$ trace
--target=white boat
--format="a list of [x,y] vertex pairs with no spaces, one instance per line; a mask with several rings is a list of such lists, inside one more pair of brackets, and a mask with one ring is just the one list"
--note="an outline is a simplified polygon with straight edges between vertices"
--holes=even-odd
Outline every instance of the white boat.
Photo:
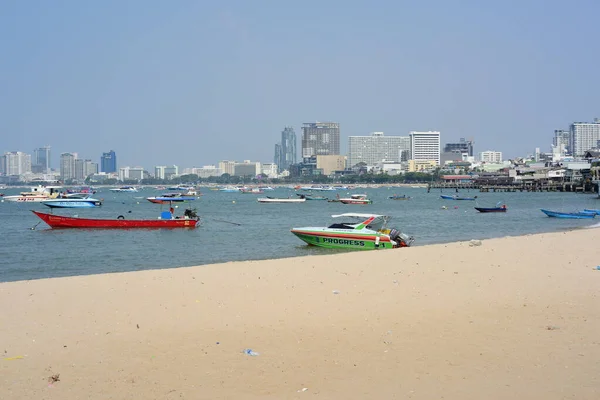
[[137,188],[136,188],[132,186],[121,186],[123,187],[115,188],[111,188],[110,191],[113,192],[138,192]]
[[6,201],[13,202],[40,202],[56,198],[60,195],[61,186],[45,186],[39,185],[31,188],[29,192],[21,192],[19,195],[5,196],[2,198]]
[[239,192],[241,188],[229,186],[228,187],[224,187],[219,189],[218,190],[222,192]]
[[259,198],[256,200],[260,203],[302,203],[306,201],[306,198],[302,197],[303,198],[280,198],[268,197],[268,196],[263,198]]

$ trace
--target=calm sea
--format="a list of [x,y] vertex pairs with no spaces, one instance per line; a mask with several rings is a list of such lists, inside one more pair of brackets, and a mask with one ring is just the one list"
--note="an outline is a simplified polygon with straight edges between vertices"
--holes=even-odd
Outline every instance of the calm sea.
[[[203,196],[193,203],[203,222],[197,229],[153,230],[85,230],[79,229],[51,230],[35,216],[30,210],[50,210],[41,204],[19,204],[0,201],[0,281],[9,281],[199,265],[241,260],[258,260],[333,253],[337,251],[307,246],[290,232],[291,227],[322,226],[332,222],[331,215],[346,212],[364,212],[392,215],[391,225],[416,238],[414,246],[438,243],[519,235],[591,226],[598,223],[598,218],[591,220],[572,220],[549,218],[539,211],[541,207],[565,212],[586,208],[600,208],[600,200],[597,195],[568,193],[485,193],[461,191],[461,195],[478,196],[477,205],[492,206],[501,201],[507,204],[508,212],[504,214],[482,214],[472,209],[476,202],[442,200],[439,193],[452,194],[453,191],[432,190],[430,194],[423,188],[391,188],[353,189],[350,193],[366,193],[375,203],[365,206],[315,201],[293,204],[262,204],[257,202],[258,195],[202,190]],[[76,214],[83,217],[114,218],[121,214],[128,218],[157,218],[162,208],[144,199],[164,192],[146,188],[137,193],[113,193],[103,188],[93,197],[105,199],[102,208],[54,211],[67,215]],[[278,188],[265,194],[277,197],[295,196],[295,191],[287,188]],[[413,196],[410,201],[395,201],[387,198],[393,194]],[[337,192],[344,197],[349,191],[317,192],[332,199]],[[6,195],[17,194],[24,189],[3,190]],[[177,212],[182,213],[186,205],[180,205]]]

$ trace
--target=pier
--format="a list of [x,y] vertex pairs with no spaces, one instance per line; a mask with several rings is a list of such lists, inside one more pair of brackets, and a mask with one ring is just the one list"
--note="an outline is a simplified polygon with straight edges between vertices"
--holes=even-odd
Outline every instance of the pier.
[[542,182],[539,181],[535,182],[526,182],[506,184],[498,184],[476,183],[474,182],[464,183],[436,182],[428,183],[427,192],[431,192],[431,189],[465,190],[477,190],[481,192],[566,192],[589,193],[597,193],[598,189],[597,184],[590,183],[584,184],[580,182],[574,183],[571,182],[567,183]]

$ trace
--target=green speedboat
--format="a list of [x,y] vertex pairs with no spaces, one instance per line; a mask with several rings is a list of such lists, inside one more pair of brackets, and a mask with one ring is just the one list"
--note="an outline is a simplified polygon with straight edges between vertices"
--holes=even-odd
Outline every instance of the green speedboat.
[[337,222],[327,227],[310,227],[294,228],[290,231],[299,238],[308,244],[328,248],[351,249],[365,250],[384,249],[407,247],[411,245],[414,240],[414,238],[402,233],[397,229],[388,229],[387,224],[391,217],[382,215],[355,213],[345,213],[338,215],[332,215],[333,218],[339,218],[341,222]]

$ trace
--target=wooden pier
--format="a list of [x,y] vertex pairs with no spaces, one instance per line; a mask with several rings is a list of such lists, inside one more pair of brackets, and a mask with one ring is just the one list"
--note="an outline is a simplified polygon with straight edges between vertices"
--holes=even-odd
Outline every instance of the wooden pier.
[[591,193],[597,193],[598,189],[596,184],[568,183],[531,182],[526,182],[515,184],[491,184],[463,183],[433,182],[428,185],[427,191],[429,192],[433,189],[450,190],[478,190],[481,192],[568,192]]

